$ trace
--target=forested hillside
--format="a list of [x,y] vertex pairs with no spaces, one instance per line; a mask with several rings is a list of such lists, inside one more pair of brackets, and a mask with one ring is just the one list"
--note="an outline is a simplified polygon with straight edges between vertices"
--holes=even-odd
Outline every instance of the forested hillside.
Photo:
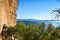
[[[60,26],[58,27],[56,27],[50,23],[51,24],[46,25],[48,24],[43,23],[39,24],[40,25],[34,24],[26,25],[25,23],[21,22],[22,23],[17,23],[17,24],[14,28],[12,27],[8,28],[8,30],[6,32],[6,37],[8,40],[10,36],[11,38],[13,34],[14,39],[21,40],[60,40]],[[47,26],[47,27],[46,28],[46,26]]]

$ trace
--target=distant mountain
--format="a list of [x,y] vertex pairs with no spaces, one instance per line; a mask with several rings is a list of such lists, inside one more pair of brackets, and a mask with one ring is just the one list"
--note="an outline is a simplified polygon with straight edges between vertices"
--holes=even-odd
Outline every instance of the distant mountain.
[[17,23],[23,22],[28,25],[33,23],[36,24],[44,23],[48,24],[51,23],[55,26],[56,26],[60,25],[60,21],[54,20],[42,20],[30,19],[17,19]]
[[17,19],[17,23],[23,22],[28,25],[31,24],[40,24],[36,22],[38,21],[37,20],[31,19]]

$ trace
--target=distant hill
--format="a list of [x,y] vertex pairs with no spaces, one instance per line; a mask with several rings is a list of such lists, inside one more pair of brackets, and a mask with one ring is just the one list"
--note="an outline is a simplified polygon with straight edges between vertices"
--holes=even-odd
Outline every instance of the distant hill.
[[23,22],[28,25],[31,24],[40,24],[36,22],[38,21],[37,20],[31,19],[17,19],[17,23]]
[[33,23],[36,24],[44,23],[48,24],[51,23],[55,26],[56,26],[60,25],[60,21],[54,20],[42,20],[30,19],[17,19],[17,23],[23,22],[28,25]]

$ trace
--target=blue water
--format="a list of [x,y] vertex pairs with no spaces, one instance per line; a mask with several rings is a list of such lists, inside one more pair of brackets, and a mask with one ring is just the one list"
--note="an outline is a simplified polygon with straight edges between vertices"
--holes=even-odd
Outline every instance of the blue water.
[[56,27],[60,26],[60,21],[54,20],[40,20],[40,23],[45,22],[43,23],[50,24],[51,23]]
[[34,24],[46,23],[46,25],[50,24],[51,23],[56,27],[60,26],[60,21],[54,20],[41,20],[29,19],[20,19],[16,20],[19,22],[23,21],[27,24],[36,23]]

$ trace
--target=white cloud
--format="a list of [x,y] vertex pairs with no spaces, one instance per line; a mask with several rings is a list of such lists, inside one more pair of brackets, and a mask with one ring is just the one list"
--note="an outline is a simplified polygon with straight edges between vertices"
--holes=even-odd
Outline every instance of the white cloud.
[[33,19],[44,20],[52,20],[54,18],[52,17],[37,17]]

